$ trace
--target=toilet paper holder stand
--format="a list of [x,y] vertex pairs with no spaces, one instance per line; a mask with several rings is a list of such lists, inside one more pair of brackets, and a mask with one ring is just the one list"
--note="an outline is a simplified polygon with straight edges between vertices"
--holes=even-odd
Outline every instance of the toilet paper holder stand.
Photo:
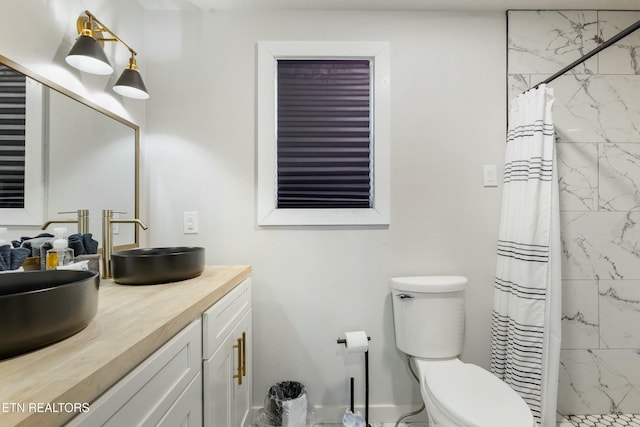
[[[365,370],[365,422],[367,427],[370,427],[369,420],[369,371],[368,350],[364,352]],[[350,409],[353,413],[354,409],[354,379],[352,376],[350,379]],[[342,344],[347,348],[347,340],[344,338],[337,338],[337,344]],[[371,337],[367,336],[367,340],[371,342]]]

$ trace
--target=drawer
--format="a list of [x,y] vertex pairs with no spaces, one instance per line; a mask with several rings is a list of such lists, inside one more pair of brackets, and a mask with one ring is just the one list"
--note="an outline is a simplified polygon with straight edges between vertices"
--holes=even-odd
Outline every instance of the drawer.
[[203,427],[203,420],[202,377],[200,373],[192,380],[191,383],[160,421],[156,427]]
[[203,351],[202,355],[205,360],[210,358],[218,347],[223,343],[226,337],[249,309],[251,306],[251,278],[247,278],[211,307],[203,313]]

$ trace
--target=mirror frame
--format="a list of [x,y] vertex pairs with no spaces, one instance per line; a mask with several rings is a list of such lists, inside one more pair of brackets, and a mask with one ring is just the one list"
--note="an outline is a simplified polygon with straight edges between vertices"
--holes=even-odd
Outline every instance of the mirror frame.
[[[38,82],[45,86],[62,94],[96,111],[129,127],[134,130],[135,144],[135,167],[134,210],[134,218],[139,218],[139,181],[140,159],[139,143],[140,139],[140,127],[136,124],[104,108],[93,102],[34,72],[0,54],[0,63],[9,67]],[[114,250],[124,250],[139,247],[139,227],[134,227],[134,242],[130,244],[121,245],[114,247]]]

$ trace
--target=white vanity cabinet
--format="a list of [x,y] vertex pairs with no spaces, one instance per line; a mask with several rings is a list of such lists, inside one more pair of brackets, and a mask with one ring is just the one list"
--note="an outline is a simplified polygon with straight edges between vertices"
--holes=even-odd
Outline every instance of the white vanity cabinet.
[[65,427],[152,427],[242,427],[248,423],[251,404],[252,369],[251,322],[251,278],[247,278],[231,290],[180,332],[91,404],[88,412],[80,414],[71,420]]
[[203,373],[204,427],[241,427],[247,425],[251,404],[252,374],[252,359],[251,280],[249,277],[209,309],[203,313]]
[[90,411],[77,416],[68,423],[66,427],[98,427],[147,426],[170,427],[174,426],[195,427],[202,427],[202,391],[201,356],[202,341],[201,334],[202,329],[201,320],[197,319],[180,332],[90,405]]

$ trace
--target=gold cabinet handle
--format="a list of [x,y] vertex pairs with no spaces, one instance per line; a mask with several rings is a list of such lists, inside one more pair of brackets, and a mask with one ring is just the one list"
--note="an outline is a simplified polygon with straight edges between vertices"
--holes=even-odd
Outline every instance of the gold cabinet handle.
[[242,335],[242,376],[246,376],[246,332],[243,332]]
[[237,338],[237,344],[232,347],[237,350],[237,355],[238,359],[237,372],[232,378],[237,378],[238,380],[238,385],[242,385],[243,370],[242,369],[243,360],[242,355],[242,349],[243,347],[242,338]]

